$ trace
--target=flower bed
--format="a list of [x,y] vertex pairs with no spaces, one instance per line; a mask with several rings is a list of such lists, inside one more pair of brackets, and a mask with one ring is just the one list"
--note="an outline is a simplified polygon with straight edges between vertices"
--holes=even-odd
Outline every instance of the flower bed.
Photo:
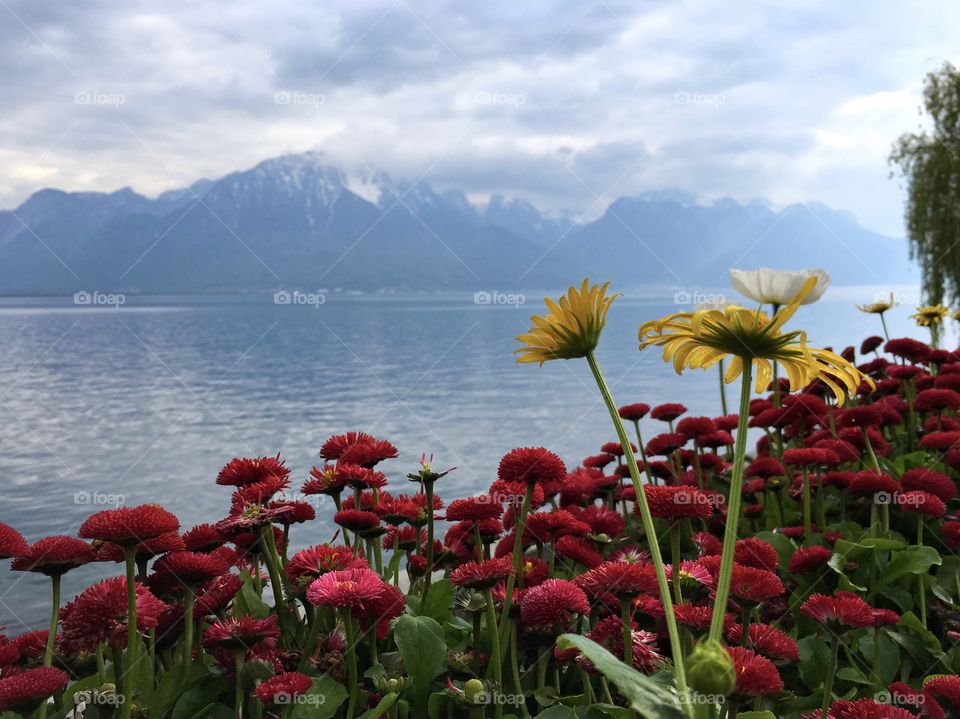
[[[803,333],[782,328],[817,282],[803,280],[773,316],[734,306],[673,315],[640,327],[640,346],[659,346],[678,369],[728,364],[724,377],[742,382],[739,413],[697,418],[677,403],[616,405],[593,354],[612,300],[603,286],[573,288],[522,336],[521,361],[587,360],[608,409],[616,437],[573,469],[544,447],[508,451],[490,488],[471,497],[441,499],[444,475],[426,457],[401,481],[388,482],[386,473],[401,462],[392,443],[357,431],[329,438],[299,492],[332,498],[338,534],[329,542],[290,552],[291,534],[309,538],[313,504],[289,497],[292,473],[279,456],[231,460],[215,479],[230,499],[226,518],[183,531],[177,518],[156,504],[102,511],[85,520],[76,537],[50,536],[29,545],[12,527],[0,524],[0,553],[15,571],[36,571],[51,578],[51,630],[0,638],[0,709],[4,716],[298,718],[524,717],[810,718],[859,719],[960,716],[960,559],[960,523],[955,516],[960,455],[960,355],[910,339],[865,339],[858,367],[853,347],[840,354],[809,347]],[[60,577],[89,562],[121,562],[125,571],[61,602]],[[662,431],[644,439],[640,421],[649,418]],[[760,440],[747,452],[751,427]]]

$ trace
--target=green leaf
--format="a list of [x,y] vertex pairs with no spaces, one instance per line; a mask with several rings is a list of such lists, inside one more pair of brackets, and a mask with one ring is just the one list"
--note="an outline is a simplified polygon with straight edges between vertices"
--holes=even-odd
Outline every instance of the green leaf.
[[936,574],[936,580],[933,588],[933,592],[940,600],[950,603],[956,604],[960,603],[960,596],[958,596],[958,583],[957,578],[960,573],[960,558],[954,556],[942,557],[942,563]]
[[360,715],[355,719],[379,719],[397,702],[398,694],[394,693],[387,693],[375,707]]
[[577,715],[575,710],[571,707],[560,705],[555,705],[546,709],[535,716],[534,719],[576,719]]
[[441,625],[431,617],[405,614],[399,618],[394,627],[394,640],[403,659],[406,672],[412,679],[411,696],[415,716],[426,714],[429,691],[435,677],[444,670],[447,650]]
[[814,690],[823,684],[829,662],[829,647],[827,642],[823,641],[814,635],[809,635],[798,641],[800,661],[800,677],[809,689]]
[[227,687],[226,681],[221,678],[210,678],[210,680],[199,683],[185,691],[174,704],[172,719],[190,719],[207,710],[215,704],[219,696]]
[[326,675],[312,680],[311,688],[297,699],[288,719],[329,719],[334,716],[339,708],[347,698],[347,691],[344,686],[330,677]]
[[848,591],[855,591],[866,592],[868,588],[855,584],[849,577],[849,573],[846,568],[849,559],[846,555],[835,552],[831,557],[827,564],[830,569],[839,575],[839,588]]
[[238,616],[251,616],[257,619],[265,619],[270,613],[270,607],[261,600],[253,586],[249,575],[245,575],[243,584],[240,590],[234,598],[233,603],[236,612]]
[[789,538],[782,534],[766,531],[761,531],[756,534],[757,538],[769,543],[773,546],[778,556],[780,568],[786,569],[792,556],[796,549],[796,545]]
[[431,584],[422,601],[409,602],[411,610],[415,615],[430,617],[442,624],[450,620],[452,616],[452,609],[454,602],[455,588],[449,580],[444,579]]
[[561,651],[576,648],[609,680],[615,684],[619,692],[626,698],[633,709],[642,715],[651,719],[686,719],[686,715],[682,710],[676,693],[670,690],[621,661],[603,647],[585,637],[572,634],[563,634],[557,640],[557,645]]
[[881,632],[877,641],[880,651],[877,664],[874,665],[874,632],[868,632],[858,640],[857,646],[865,662],[865,666],[871,669],[875,666],[878,673],[879,683],[885,686],[892,682],[901,666],[901,660],[898,646],[885,632]]
[[871,589],[874,594],[891,583],[909,574],[920,574],[928,572],[931,566],[940,565],[942,561],[938,552],[931,547],[923,546],[908,546],[896,552],[890,562],[877,579]]
[[769,711],[749,711],[745,712],[737,712],[737,719],[777,719],[776,715]]

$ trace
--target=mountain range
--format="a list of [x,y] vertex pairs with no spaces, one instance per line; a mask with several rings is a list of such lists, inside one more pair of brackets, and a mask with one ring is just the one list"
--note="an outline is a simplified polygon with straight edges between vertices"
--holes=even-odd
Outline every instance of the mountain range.
[[482,206],[471,202],[462,191],[435,191],[427,182],[402,183],[376,171],[357,177],[330,165],[321,153],[311,152],[265,160],[254,167],[149,198],[126,188],[110,193],[39,190],[14,210],[0,212],[0,295],[57,294],[86,290],[153,293],[266,291],[281,288],[340,288],[360,291],[545,288],[564,286],[585,276],[609,278],[622,288],[657,285],[686,288],[726,286],[730,267],[827,268],[837,284],[906,283],[918,279],[904,240],[877,234],[859,225],[851,214],[816,204],[796,204],[777,210],[761,200],[743,204],[728,198],[705,203],[676,190],[616,198],[597,219],[587,222],[546,215],[526,201],[495,196]]

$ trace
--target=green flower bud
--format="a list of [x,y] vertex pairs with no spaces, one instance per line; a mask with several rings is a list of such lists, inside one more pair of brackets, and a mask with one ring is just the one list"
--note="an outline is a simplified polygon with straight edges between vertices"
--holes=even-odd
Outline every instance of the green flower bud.
[[472,704],[476,703],[477,696],[485,693],[486,689],[482,681],[478,679],[470,679],[465,682],[463,687],[464,697],[467,703]]
[[736,675],[734,665],[730,654],[721,642],[706,640],[697,645],[687,660],[687,677],[690,688],[695,691],[703,694],[720,695],[727,696],[734,690]]

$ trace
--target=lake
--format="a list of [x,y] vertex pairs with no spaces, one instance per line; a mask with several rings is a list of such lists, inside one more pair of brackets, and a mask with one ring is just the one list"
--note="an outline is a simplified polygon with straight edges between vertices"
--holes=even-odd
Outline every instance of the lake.
[[[0,462],[4,488],[0,520],[16,527],[31,541],[48,534],[72,534],[93,510],[157,501],[178,515],[185,529],[201,521],[216,521],[227,513],[230,491],[213,483],[219,468],[232,457],[283,453],[296,489],[305,478],[325,437],[356,428],[393,441],[401,456],[381,466],[403,491],[412,490],[402,477],[415,468],[422,452],[433,453],[437,467],[458,467],[437,485],[442,497],[452,498],[484,489],[495,477],[499,458],[513,447],[542,444],[573,464],[615,437],[585,361],[553,362],[543,366],[516,366],[513,360],[514,336],[526,329],[530,313],[541,311],[540,293],[519,297],[489,295],[476,303],[473,294],[409,297],[332,295],[288,297],[289,304],[275,304],[272,296],[210,297],[126,297],[123,304],[75,303],[73,298],[0,299],[0,337],[4,358],[0,371],[0,416],[4,439]],[[656,351],[637,352],[636,331],[640,322],[681,309],[667,295],[623,298],[615,302],[598,355],[618,403],[681,401],[695,414],[720,414],[716,371],[677,377]],[[879,319],[859,313],[852,303],[875,301],[878,288],[831,288],[821,302],[801,309],[787,327],[807,328],[812,343],[840,348],[880,331]],[[48,612],[48,579],[28,573],[10,573],[0,592],[0,622],[10,636],[44,625]],[[326,541],[332,534],[331,507],[319,506],[317,522],[295,528],[292,539],[299,546]],[[90,565],[65,575],[64,602],[95,579],[120,573],[119,565]],[[908,319],[911,307],[896,307],[887,319],[893,336],[928,337]],[[737,389],[728,388],[732,412]],[[945,346],[956,346],[953,328]],[[659,430],[651,420],[647,437]]]

